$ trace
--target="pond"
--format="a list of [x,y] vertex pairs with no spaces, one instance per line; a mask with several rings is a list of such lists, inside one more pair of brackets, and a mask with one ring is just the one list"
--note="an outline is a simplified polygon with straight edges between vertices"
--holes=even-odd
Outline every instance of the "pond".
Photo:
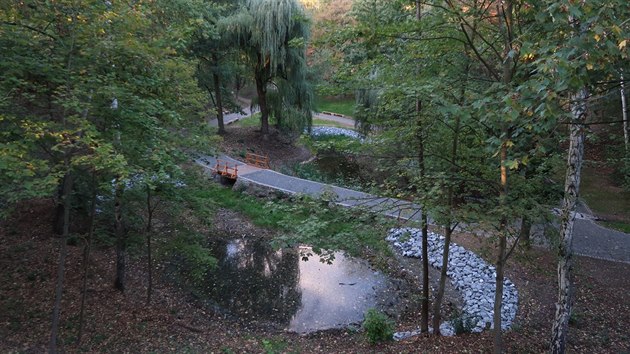
[[256,322],[270,322],[276,326],[292,332],[304,333],[333,328],[341,328],[362,321],[366,309],[378,307],[386,297],[388,282],[386,277],[370,268],[367,262],[348,257],[341,253],[336,253],[332,264],[322,263],[317,255],[302,259],[303,254],[310,252],[310,248],[274,250],[265,240],[257,239],[216,240],[211,246],[219,262],[218,267],[210,274],[209,295],[216,305],[241,319]]

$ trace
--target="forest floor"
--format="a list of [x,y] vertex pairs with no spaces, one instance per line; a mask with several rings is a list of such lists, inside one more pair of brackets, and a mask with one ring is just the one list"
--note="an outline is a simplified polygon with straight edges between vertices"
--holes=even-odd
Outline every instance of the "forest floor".
[[[350,330],[333,330],[301,335],[251,326],[229,319],[205,306],[189,292],[169,281],[164,267],[157,267],[155,290],[151,304],[146,304],[146,273],[144,256],[136,255],[130,257],[126,292],[122,294],[113,288],[115,252],[113,246],[101,245],[93,250],[91,258],[92,274],[88,282],[86,320],[82,343],[76,344],[82,270],[82,247],[69,246],[62,310],[61,335],[64,350],[68,352],[188,352],[243,353],[417,353],[490,352],[492,347],[492,336],[490,332],[449,337],[418,336],[399,342],[370,345],[361,332]],[[21,204],[11,217],[0,225],[0,352],[45,352],[48,344],[59,246],[59,239],[54,236],[51,228],[54,206],[52,200],[39,200]],[[584,257],[575,257],[575,305],[569,331],[569,351],[583,353],[630,353],[630,281],[630,264],[612,262]],[[556,298],[556,259],[553,253],[543,249],[533,248],[529,250],[517,250],[508,262],[506,276],[516,284],[519,291],[519,311],[512,329],[503,335],[507,352],[525,352],[538,353],[547,351]],[[253,131],[234,131],[225,136],[227,150],[264,149],[273,161],[297,162],[308,156],[308,152],[297,148],[287,149],[285,142],[262,141]],[[494,257],[489,240],[465,234],[455,236],[455,242],[476,252],[491,262]],[[414,330],[419,324],[419,317],[405,316],[397,324],[396,330]],[[276,143],[277,151],[269,148]]]

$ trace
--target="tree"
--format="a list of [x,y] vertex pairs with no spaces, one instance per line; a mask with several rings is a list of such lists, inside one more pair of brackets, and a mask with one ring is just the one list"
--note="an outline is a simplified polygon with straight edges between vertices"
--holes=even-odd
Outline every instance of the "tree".
[[[182,145],[198,140],[195,129],[181,130],[182,123],[201,119],[201,95],[194,81],[190,62],[176,55],[174,50],[187,31],[182,22],[165,30],[164,21],[156,10],[160,4],[136,4],[137,6],[116,2],[62,0],[53,2],[2,3],[0,9],[0,47],[5,54],[0,62],[0,69],[5,73],[0,80],[0,122],[2,126],[0,158],[0,169],[13,172],[3,174],[2,202],[12,203],[27,198],[54,194],[55,187],[61,185],[62,233],[51,333],[50,352],[56,352],[64,274],[65,241],[71,220],[69,211],[78,191],[74,188],[82,179],[96,172],[110,182],[114,177],[120,187],[127,176],[145,172],[143,164],[157,150],[172,158],[172,162],[163,159],[162,165],[183,160]],[[125,239],[121,237],[121,250],[125,247]],[[116,218],[116,225],[122,225],[122,219]],[[117,186],[116,195],[123,189]]]
[[232,16],[225,18],[222,24],[233,37],[247,60],[247,64],[251,69],[257,92],[258,104],[261,111],[261,132],[266,136],[269,132],[269,118],[271,110],[268,100],[268,90],[274,90],[280,95],[282,104],[280,110],[283,111],[290,106],[302,121],[306,121],[306,125],[311,126],[311,114],[312,96],[309,85],[306,81],[306,65],[305,50],[309,32],[308,21],[300,4],[295,0],[246,0],[241,11]]
[[536,50],[530,52],[540,57],[536,62],[538,72],[548,78],[540,82],[537,90],[540,94],[537,113],[544,115],[548,112],[563,112],[560,116],[569,126],[569,143],[562,209],[560,217],[560,242],[558,248],[558,298],[555,317],[552,328],[551,349],[552,353],[564,353],[566,349],[569,319],[571,315],[573,286],[572,279],[573,258],[572,237],[576,206],[579,193],[586,127],[588,123],[590,102],[602,95],[606,95],[613,88],[607,83],[619,77],[613,73],[629,59],[626,45],[630,30],[627,20],[629,13],[628,7],[618,1],[609,1],[601,6],[595,6],[581,2],[561,1],[563,2],[542,2],[536,18],[539,26],[547,35]]
[[196,74],[199,84],[208,91],[213,101],[218,123],[218,134],[225,134],[223,115],[224,108],[230,106],[234,109],[241,109],[232,99],[231,91],[226,89],[226,84],[234,80],[234,72],[239,71],[236,64],[238,47],[231,41],[228,34],[218,27],[220,20],[236,10],[235,4],[225,4],[219,7],[213,4],[204,4],[197,11],[201,12],[203,20],[195,31],[190,47],[193,56],[199,60]]

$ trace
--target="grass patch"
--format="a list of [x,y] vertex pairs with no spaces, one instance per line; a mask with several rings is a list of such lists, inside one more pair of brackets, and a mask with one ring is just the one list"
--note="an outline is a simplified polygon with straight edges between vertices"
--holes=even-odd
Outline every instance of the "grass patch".
[[316,96],[315,106],[317,111],[324,111],[337,113],[342,114],[348,116],[354,116],[355,101],[353,97],[344,98],[340,98],[324,96]]
[[229,125],[243,128],[248,127],[259,127],[261,123],[260,120],[260,113],[256,113],[252,115],[244,118],[242,118],[235,122]]
[[343,250],[354,256],[360,256],[366,248],[381,255],[387,255],[391,252],[383,236],[392,222],[380,215],[356,208],[347,208],[339,207],[330,202],[334,196],[329,193],[324,195],[321,199],[315,199],[305,196],[298,196],[288,199],[271,200],[261,199],[208,182],[199,177],[190,181],[182,197],[188,200],[188,204],[201,218],[210,216],[217,208],[224,208],[236,211],[248,217],[252,223],[258,226],[277,230],[278,232],[273,241],[277,247],[285,247],[297,244],[307,244],[312,246],[316,252],[320,250]]
[[615,186],[610,179],[609,174],[602,169],[592,166],[585,166],[582,171],[581,196],[596,215],[606,220],[617,222],[612,224],[618,227],[624,223],[626,228],[630,222],[630,192],[623,190],[623,188]]
[[348,129],[352,129],[354,128],[348,126],[348,125],[341,124],[341,123],[329,120],[314,118],[313,121],[313,126],[328,126],[341,128]]
[[615,221],[600,221],[599,224],[600,224],[604,227],[626,233],[630,233],[630,223]]

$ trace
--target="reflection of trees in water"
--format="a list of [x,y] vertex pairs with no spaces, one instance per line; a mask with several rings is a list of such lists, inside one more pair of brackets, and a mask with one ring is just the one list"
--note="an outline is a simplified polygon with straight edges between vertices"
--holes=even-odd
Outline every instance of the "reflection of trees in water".
[[269,320],[283,324],[288,324],[301,305],[301,290],[299,286],[299,254],[293,250],[283,250],[275,251],[265,240],[218,240],[213,247],[214,254],[219,260],[218,267],[209,275],[209,289],[211,297],[221,306],[226,308],[242,317]]

